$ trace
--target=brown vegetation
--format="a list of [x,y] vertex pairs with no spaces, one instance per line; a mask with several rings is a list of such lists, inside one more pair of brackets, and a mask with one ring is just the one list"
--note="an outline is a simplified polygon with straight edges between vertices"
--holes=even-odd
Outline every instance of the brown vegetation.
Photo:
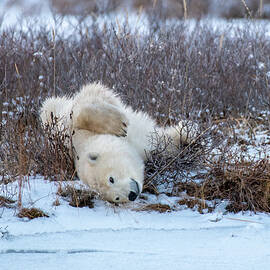
[[23,218],[33,219],[41,217],[49,217],[48,215],[41,210],[36,208],[24,208],[20,209],[20,210],[18,214],[18,217]]
[[166,204],[150,204],[142,206],[139,208],[133,209],[136,211],[155,211],[160,213],[171,212],[172,210],[170,206]]
[[3,196],[0,196],[0,207],[14,208],[12,207],[14,207],[13,203],[14,205],[15,201],[10,199]]
[[93,199],[95,198],[96,194],[93,192],[89,192],[89,190],[76,188],[72,186],[68,185],[67,184],[64,188],[60,187],[58,190],[57,194],[62,197],[66,198],[69,202],[69,205],[73,207],[85,207],[94,208],[94,204]]
[[178,201],[178,204],[181,205],[187,206],[188,208],[195,209],[195,207],[197,211],[202,214],[206,212],[211,213],[213,211],[214,207],[209,206],[205,201],[206,200],[190,198],[186,198]]
[[[200,127],[202,136],[190,144],[181,146],[177,151],[175,156],[164,155],[162,147],[150,154],[146,163],[146,172],[145,191],[157,194],[163,192],[168,195],[179,196],[184,192],[195,199],[206,200],[229,200],[228,211],[248,210],[269,212],[269,166],[268,159],[237,159],[230,150],[230,146],[242,144],[240,148],[243,155],[250,142],[250,138],[242,139],[236,133],[237,125],[229,124],[231,119],[243,119],[250,124],[251,138],[257,127],[263,126],[265,130],[269,129],[269,114],[262,119],[261,112],[269,110],[270,102],[269,90],[270,50],[269,39],[263,26],[255,33],[249,27],[248,22],[244,29],[235,29],[233,38],[230,31],[215,31],[199,20],[192,31],[184,22],[165,27],[162,21],[153,18],[149,33],[142,36],[137,33],[133,34],[127,26],[120,29],[114,25],[108,25],[101,30],[95,23],[91,27],[75,28],[68,38],[63,38],[57,31],[53,34],[45,29],[34,30],[30,26],[28,32],[2,31],[0,42],[0,100],[0,118],[2,122],[0,128],[0,172],[2,184],[22,178],[26,175],[40,174],[52,180],[73,180],[75,175],[73,160],[63,142],[67,139],[61,134],[41,127],[38,117],[38,111],[41,103],[46,97],[54,95],[72,94],[87,82],[100,81],[120,94],[127,103],[135,109],[146,111],[162,125],[176,123],[180,118],[196,121]],[[72,190],[70,197],[71,205],[92,207],[92,195],[86,196],[79,191]],[[212,161],[212,150],[219,145],[225,146],[220,150],[220,156],[225,158]]]
[[265,159],[257,161],[246,161],[236,158],[234,153],[234,156],[227,160],[220,160],[212,164],[201,183],[191,182],[182,182],[178,184],[179,191],[185,191],[189,196],[211,201],[215,199],[225,200],[229,200],[229,203],[226,208],[230,212],[235,212],[251,210],[252,211],[261,211],[270,212],[270,161]]

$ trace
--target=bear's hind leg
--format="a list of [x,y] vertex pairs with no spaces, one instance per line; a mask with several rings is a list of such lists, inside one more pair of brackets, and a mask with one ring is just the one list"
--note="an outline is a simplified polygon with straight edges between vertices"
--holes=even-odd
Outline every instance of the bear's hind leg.
[[182,144],[189,144],[196,140],[196,138],[198,135],[198,127],[194,122],[184,121],[180,121],[177,125],[164,128],[160,128],[159,131],[160,136],[164,136],[169,139],[171,144],[177,147]]

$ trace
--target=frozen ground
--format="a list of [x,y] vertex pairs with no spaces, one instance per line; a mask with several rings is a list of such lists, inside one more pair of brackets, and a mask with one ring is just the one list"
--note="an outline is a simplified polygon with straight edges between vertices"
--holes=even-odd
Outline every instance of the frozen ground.
[[[245,270],[254,269],[268,269],[270,262],[270,220],[267,214],[251,214],[223,215],[222,206],[214,213],[201,215],[191,210],[183,209],[170,213],[142,212],[132,211],[139,203],[120,208],[113,207],[97,200],[95,208],[76,208],[69,206],[67,201],[60,198],[60,206],[53,206],[56,196],[57,184],[36,178],[30,179],[23,189],[23,206],[38,207],[49,214],[50,218],[39,218],[32,220],[18,218],[14,209],[2,208],[0,218],[0,252],[1,270],[40,269],[68,269],[75,266],[79,268],[88,269],[153,269],[202,269],[212,270],[231,269]],[[9,185],[6,189],[1,191],[0,195],[10,195],[18,189],[17,183]],[[162,197],[149,199],[174,205],[174,198]]]

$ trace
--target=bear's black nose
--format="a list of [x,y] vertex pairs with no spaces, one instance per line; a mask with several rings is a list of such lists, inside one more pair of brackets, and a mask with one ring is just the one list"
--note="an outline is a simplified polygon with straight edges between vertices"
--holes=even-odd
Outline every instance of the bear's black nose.
[[132,191],[130,192],[128,197],[130,201],[133,201],[137,198],[137,194],[134,192]]

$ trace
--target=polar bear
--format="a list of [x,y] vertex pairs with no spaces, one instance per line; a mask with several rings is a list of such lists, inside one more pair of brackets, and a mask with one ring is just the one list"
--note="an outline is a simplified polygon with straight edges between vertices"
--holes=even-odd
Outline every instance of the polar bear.
[[144,178],[144,161],[147,154],[155,148],[151,138],[154,134],[158,136],[165,136],[171,139],[175,147],[181,143],[189,143],[194,136],[194,131],[192,135],[182,120],[178,125],[164,128],[159,126],[148,114],[140,111],[135,111],[130,107],[125,105],[117,94],[100,83],[92,83],[82,87],[80,91],[72,97],[56,97],[48,98],[42,105],[40,112],[40,117],[43,125],[51,125],[53,117],[57,118],[57,127],[63,132],[69,132],[71,143],[67,143],[73,155],[75,163],[75,167],[79,178],[93,190],[99,194],[101,198],[110,202],[121,203],[135,200],[142,191]]

